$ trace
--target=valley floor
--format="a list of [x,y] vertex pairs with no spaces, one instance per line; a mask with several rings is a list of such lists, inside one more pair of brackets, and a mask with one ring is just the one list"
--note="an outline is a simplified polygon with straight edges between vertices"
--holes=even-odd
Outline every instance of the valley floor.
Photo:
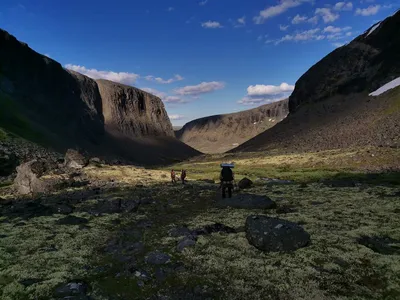
[[[269,156],[257,154],[208,156],[166,168],[154,170],[124,166],[91,166],[82,170],[91,182],[86,187],[64,189],[52,195],[17,198],[10,187],[0,188],[0,285],[0,299],[241,299],[400,299],[400,177],[398,172],[378,173],[383,169],[394,168],[399,149],[371,149],[355,151],[333,151],[303,155]],[[298,223],[311,235],[311,245],[291,253],[265,253],[251,246],[246,239],[244,228],[246,217],[253,214],[273,216]],[[253,180],[254,184],[246,193],[268,196],[278,204],[276,209],[248,209],[218,208],[215,203],[219,197],[218,184],[210,182],[218,177],[220,160],[235,160],[236,180],[245,176]],[[178,252],[182,238],[176,233],[204,228],[217,223],[234,228],[236,233],[219,232],[199,235],[195,244]],[[188,181],[185,185],[169,183],[169,171],[172,167],[177,170],[184,168],[188,171]],[[294,181],[272,183],[264,178],[280,178]]]

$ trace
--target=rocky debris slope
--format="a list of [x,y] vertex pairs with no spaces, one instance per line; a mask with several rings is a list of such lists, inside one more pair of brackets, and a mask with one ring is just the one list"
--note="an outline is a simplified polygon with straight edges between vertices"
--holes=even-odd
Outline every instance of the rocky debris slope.
[[295,89],[289,99],[289,107],[290,113],[287,118],[275,126],[236,148],[231,152],[272,150],[277,149],[288,152],[311,151],[353,147],[363,147],[368,145],[390,147],[400,147],[400,132],[399,128],[400,112],[400,87],[392,89],[376,97],[369,96],[370,93],[396,78],[400,77],[400,10],[397,13],[381,22],[375,30],[368,30],[350,43],[335,50],[309,69],[296,83]]
[[[156,164],[168,160],[184,159],[199,153],[175,139],[173,129],[162,102],[159,98],[135,88],[104,80],[96,81],[81,74],[64,69],[58,62],[34,51],[4,30],[0,30],[0,127],[26,139],[64,153],[69,148],[81,147],[95,156],[120,156],[137,163]],[[148,151],[150,155],[142,155]]]
[[240,112],[222,115],[215,115],[194,120],[186,124],[175,133],[177,138],[196,149],[204,153],[219,153],[227,151],[274,126],[286,117],[288,113],[288,99],[287,99],[270,104],[266,104],[256,108]]

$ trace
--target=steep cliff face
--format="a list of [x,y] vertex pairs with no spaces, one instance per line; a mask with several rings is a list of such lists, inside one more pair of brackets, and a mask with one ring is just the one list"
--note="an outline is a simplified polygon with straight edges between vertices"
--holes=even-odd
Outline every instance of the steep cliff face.
[[377,97],[371,97],[369,94],[394,79],[400,77],[400,10],[396,14],[373,26],[346,46],[337,49],[328,55],[308,70],[296,83],[295,89],[289,99],[289,108],[290,112],[287,118],[276,126],[264,132],[236,148],[232,152],[249,151],[261,151],[278,149],[283,152],[313,151],[340,148],[374,146],[400,147],[400,87],[395,88]]
[[[159,98],[135,88],[103,80],[96,81],[81,74],[65,69],[57,62],[34,51],[5,31],[0,30],[0,126],[13,133],[61,152],[71,147],[86,150],[94,155],[107,156],[117,154],[139,163],[158,163],[167,162],[169,158],[176,160],[198,154],[195,150],[174,139],[173,129],[162,102]],[[146,157],[144,153],[151,153],[151,157]]]
[[288,113],[288,100],[286,99],[271,104],[267,104],[256,108],[236,113],[221,115],[215,115],[194,120],[184,125],[180,130],[176,131],[176,137],[192,147],[204,153],[219,153],[227,151],[246,141],[260,133],[272,127],[285,118]]
[[97,80],[98,85],[102,101],[102,105],[104,120],[107,129],[113,131],[118,131],[128,136],[142,137],[149,136],[174,136],[173,128],[163,105],[159,98],[141,90],[128,86],[105,80]]
[[352,93],[358,93],[366,91],[373,91],[388,82],[400,76],[400,10],[397,13],[381,22],[374,25],[350,43],[335,50],[309,69],[296,83],[295,90],[289,98],[289,108],[290,112],[295,112],[298,107],[304,103],[313,103],[321,101],[335,95],[348,95]]

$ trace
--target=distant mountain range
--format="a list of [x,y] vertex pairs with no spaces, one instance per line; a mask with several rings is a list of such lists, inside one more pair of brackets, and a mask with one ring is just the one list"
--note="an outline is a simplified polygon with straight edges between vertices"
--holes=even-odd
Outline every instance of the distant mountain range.
[[240,112],[228,114],[210,116],[194,120],[186,124],[180,129],[176,131],[176,137],[183,142],[204,153],[218,153],[225,152],[239,145],[262,132],[274,126],[285,118],[288,113],[288,99],[279,101],[252,109]]

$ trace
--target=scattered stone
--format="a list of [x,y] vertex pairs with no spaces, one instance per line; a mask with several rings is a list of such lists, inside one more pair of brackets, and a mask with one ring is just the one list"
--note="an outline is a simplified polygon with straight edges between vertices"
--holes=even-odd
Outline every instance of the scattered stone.
[[87,224],[88,222],[89,221],[85,218],[84,218],[73,216],[69,215],[71,216],[68,216],[58,220],[56,223],[59,225],[76,225]]
[[306,246],[310,244],[310,236],[302,227],[295,223],[286,220],[264,216],[249,215],[246,220],[246,237],[250,244],[263,251],[270,252],[286,252],[293,251]]
[[168,232],[169,236],[174,237],[178,237],[185,236],[187,237],[192,235],[192,232],[189,228],[185,227],[177,227],[170,229]]
[[193,236],[204,235],[206,235],[218,232],[231,233],[236,233],[236,231],[235,229],[224,225],[220,223],[214,223],[216,224],[208,225],[207,225],[202,228],[196,229],[192,231]]
[[27,279],[23,279],[18,282],[26,287],[28,287],[32,285],[43,281],[42,279],[30,278]]
[[181,240],[181,241],[178,242],[177,248],[176,248],[178,252],[182,252],[186,247],[194,246],[196,243],[196,241],[195,240],[188,237],[186,237]]
[[68,149],[65,156],[65,166],[69,168],[76,169],[81,169],[87,166],[89,162],[82,154],[77,151],[72,149]]
[[73,212],[73,208],[71,206],[64,204],[56,204],[53,208],[53,212],[57,214],[71,214]]
[[244,189],[249,188],[253,185],[253,182],[249,179],[247,178],[243,178],[243,179],[239,181],[238,186],[240,189]]
[[143,252],[144,250],[144,244],[141,242],[137,242],[135,243],[131,244],[133,245],[128,246],[127,250],[130,251],[131,251],[135,254],[139,254]]
[[71,282],[66,284],[61,285],[57,288],[56,289],[53,296],[58,297],[64,299],[87,299],[86,295],[89,289],[88,285],[85,282],[79,281],[75,282]]
[[375,236],[371,237],[365,236],[363,236],[358,239],[358,243],[364,246],[369,248],[375,252],[386,255],[400,254],[400,240],[396,240],[389,237],[388,236],[380,237]]
[[166,272],[163,269],[159,268],[155,270],[155,276],[156,280],[162,282],[166,280],[167,276]]
[[276,203],[268,197],[264,196],[257,195],[251,194],[238,194],[231,198],[226,198],[217,200],[216,207],[228,207],[248,209],[271,209],[276,208]]
[[136,223],[136,225],[137,227],[142,228],[151,228],[153,224],[154,223],[150,220],[144,219],[140,220]]
[[156,265],[160,265],[169,263],[171,259],[171,257],[167,254],[161,252],[155,251],[157,252],[150,252],[146,258],[146,262],[149,264]]
[[276,209],[276,213],[279,214],[284,214],[293,213],[297,211],[297,210],[288,205],[283,205],[281,206]]

